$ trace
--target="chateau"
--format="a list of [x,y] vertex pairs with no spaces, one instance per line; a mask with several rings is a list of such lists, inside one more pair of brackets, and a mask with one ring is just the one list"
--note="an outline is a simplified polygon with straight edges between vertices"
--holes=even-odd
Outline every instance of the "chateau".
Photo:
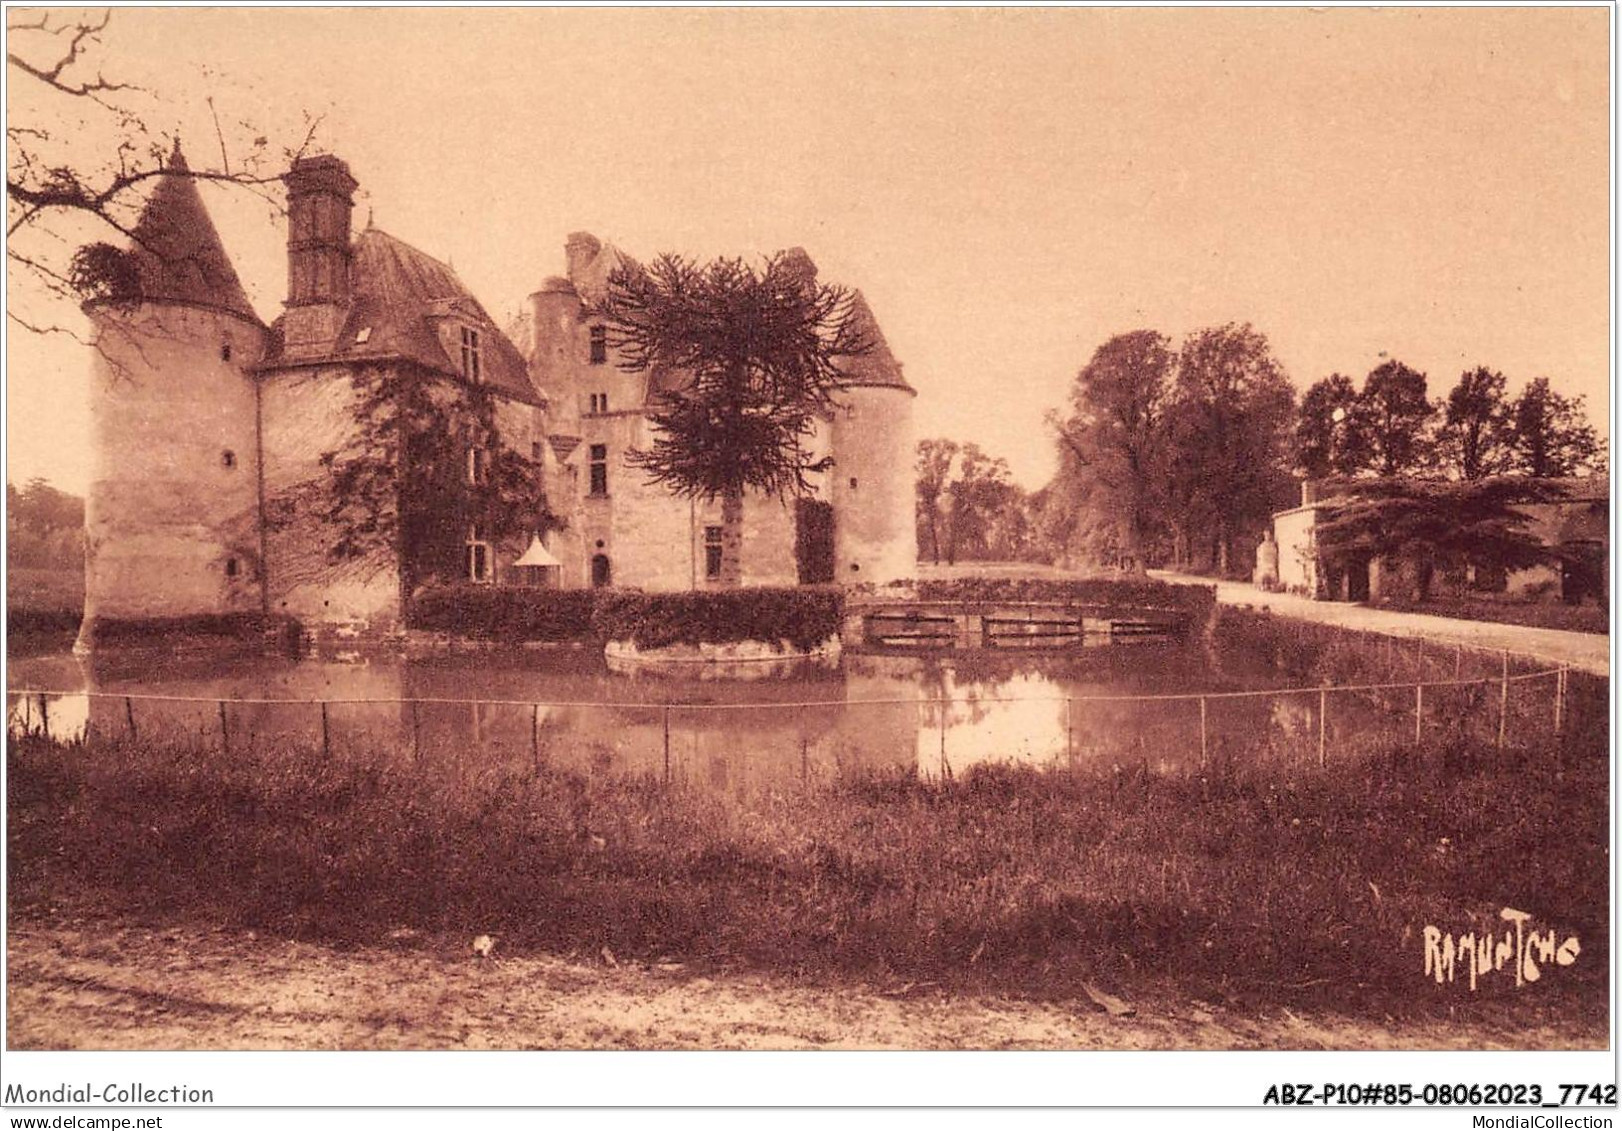
[[[501,539],[469,523],[457,564],[440,583],[700,589],[719,583],[721,505],[678,498],[627,463],[627,454],[652,442],[647,406],[661,391],[650,375],[621,370],[605,328],[590,313],[621,253],[587,233],[567,237],[563,275],[547,278],[504,331],[445,264],[371,226],[352,234],[354,177],[333,155],[299,159],[286,174],[288,289],[284,313],[267,327],[251,307],[177,145],[133,233],[138,295],[87,303],[94,334],[91,395],[93,467],[86,508],[86,600],[81,646],[90,646],[100,621],[239,613],[286,614],[308,624],[387,632],[401,627],[406,599],[401,546],[335,555],[333,453],[355,438],[366,375],[405,372],[447,389],[470,383],[488,392],[501,444],[533,465],[545,505],[564,525]],[[888,581],[914,573],[913,405],[914,395],[859,294],[854,307],[874,348],[848,366],[837,408],[821,421],[811,446],[833,460],[808,499],[746,498],[741,562],[744,585]],[[469,446],[465,473],[476,477],[493,454]],[[817,269],[799,250],[790,253],[808,273]]]

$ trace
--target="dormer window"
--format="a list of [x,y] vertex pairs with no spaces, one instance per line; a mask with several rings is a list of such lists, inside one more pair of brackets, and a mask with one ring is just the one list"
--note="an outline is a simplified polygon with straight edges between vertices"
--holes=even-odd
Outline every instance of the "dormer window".
[[461,363],[463,375],[472,383],[477,384],[482,382],[482,364],[480,334],[478,330],[468,327],[462,327],[460,331],[461,339]]
[[358,346],[366,344],[369,340],[372,330],[369,325],[362,327],[355,333],[354,344]]
[[607,334],[606,327],[601,325],[590,326],[589,337],[590,350],[589,357],[590,363],[594,365],[605,364],[607,360]]

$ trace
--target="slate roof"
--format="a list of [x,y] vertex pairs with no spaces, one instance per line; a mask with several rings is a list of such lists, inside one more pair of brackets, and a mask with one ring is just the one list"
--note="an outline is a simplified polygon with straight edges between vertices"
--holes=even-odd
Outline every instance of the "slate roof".
[[[354,240],[351,276],[353,298],[332,350],[315,361],[406,359],[459,380],[463,379],[460,357],[449,356],[438,332],[445,320],[468,325],[480,332],[482,383],[528,404],[546,403],[529,378],[524,357],[447,265],[375,227],[369,227]],[[280,335],[275,334],[266,368],[286,362],[280,355]]]
[[838,366],[846,376],[846,384],[852,386],[882,386],[914,391],[903,375],[901,365],[894,356],[865,298],[859,290],[852,295],[851,312],[853,321],[871,344],[871,349],[865,355],[840,361]]
[[178,140],[133,231],[135,239],[132,251],[137,264],[143,301],[174,302],[226,311],[262,325],[246,295],[202,201],[195,178],[191,177]]

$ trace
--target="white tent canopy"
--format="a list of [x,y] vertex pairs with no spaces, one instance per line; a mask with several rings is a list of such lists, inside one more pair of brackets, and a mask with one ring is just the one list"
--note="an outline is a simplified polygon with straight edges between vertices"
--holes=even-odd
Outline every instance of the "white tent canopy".
[[561,562],[550,553],[542,543],[539,537],[532,535],[531,543],[522,556],[512,564],[519,567],[561,567]]

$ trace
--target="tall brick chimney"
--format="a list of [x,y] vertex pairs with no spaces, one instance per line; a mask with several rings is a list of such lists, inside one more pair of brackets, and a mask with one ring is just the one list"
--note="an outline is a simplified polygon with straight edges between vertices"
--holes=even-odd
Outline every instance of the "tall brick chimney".
[[356,182],[344,161],[330,154],[297,159],[283,180],[287,188],[289,221],[288,248],[289,285],[284,330],[284,350],[291,356],[328,352],[333,346],[351,298],[351,255],[350,226]]

